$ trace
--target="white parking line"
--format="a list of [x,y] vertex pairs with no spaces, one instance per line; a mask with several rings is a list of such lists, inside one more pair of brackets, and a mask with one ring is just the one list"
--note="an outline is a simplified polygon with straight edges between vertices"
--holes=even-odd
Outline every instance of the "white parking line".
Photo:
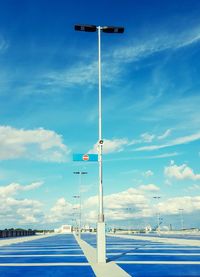
[[27,257],[76,257],[85,256],[82,254],[45,254],[47,255],[41,254],[36,255],[32,254],[34,255],[0,255],[0,258],[4,258],[7,257],[5,258],[10,257],[8,258],[13,257],[11,258],[20,257],[24,257],[22,258]]
[[17,249],[11,250],[13,249],[7,250],[2,250],[1,248],[0,253],[13,252],[43,252],[43,251],[47,252],[56,251],[54,252],[67,251],[79,251],[83,252],[82,251],[79,247],[79,249],[66,249],[60,250],[54,249],[56,250],[47,249],[43,248],[45,249],[40,249],[36,250],[38,249],[28,250],[15,250]]
[[200,256],[200,253],[196,254],[197,253],[125,253],[121,252],[123,253],[107,253],[107,256],[112,255],[121,255],[132,256],[139,255],[143,256],[147,255],[148,257],[148,255],[153,256],[157,255],[160,256]]
[[175,264],[188,265],[186,264],[191,265],[200,265],[200,261],[114,261],[118,264]]
[[80,263],[0,263],[0,267],[24,267],[26,266],[28,267],[41,266],[39,267],[44,266],[90,266],[89,263],[82,263],[78,262]]
[[[19,250],[23,249],[21,250],[26,249],[45,249],[43,248],[48,249],[67,249],[67,247],[61,246],[57,247],[57,246],[52,247],[44,246],[36,246],[32,247],[26,246],[28,247],[23,246],[22,248],[22,246],[18,246],[12,247],[11,246],[7,247],[4,246],[2,249],[6,248],[7,249],[19,249]],[[73,249],[75,248],[80,249],[80,247],[76,246],[77,247],[73,247]]]
[[[161,247],[163,248],[157,247],[156,248],[146,247],[144,248],[142,247],[137,248],[140,250],[180,250],[178,251],[185,250],[199,250],[200,252],[200,248],[181,248],[177,247],[179,248],[165,247]],[[120,250],[120,248],[112,247],[114,248],[107,248],[107,250]],[[134,248],[123,248],[123,250],[134,250]]]

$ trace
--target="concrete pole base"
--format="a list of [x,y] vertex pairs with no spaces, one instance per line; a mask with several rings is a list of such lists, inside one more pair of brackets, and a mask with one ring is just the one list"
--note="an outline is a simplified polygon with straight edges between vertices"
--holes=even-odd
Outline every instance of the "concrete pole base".
[[100,263],[106,263],[106,245],[105,228],[105,222],[98,222],[97,225],[97,262]]

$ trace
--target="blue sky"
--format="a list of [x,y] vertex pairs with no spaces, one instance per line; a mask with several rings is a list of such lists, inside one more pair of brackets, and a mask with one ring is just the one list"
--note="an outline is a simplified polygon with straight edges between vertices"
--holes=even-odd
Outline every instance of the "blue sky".
[[[73,208],[79,206],[71,196],[79,192],[79,181],[77,176],[73,175],[73,170],[88,170],[88,175],[83,177],[82,188],[84,222],[94,225],[96,221],[98,182],[98,165],[94,163],[76,163],[72,161],[72,153],[96,152],[96,144],[98,137],[98,92],[97,33],[74,32],[75,23],[124,26],[125,30],[124,34],[102,34],[102,86],[103,104],[104,176],[105,213],[108,224],[126,226],[131,220],[133,227],[141,227],[147,224],[155,225],[157,212],[163,216],[163,229],[171,224],[175,228],[180,228],[180,209],[184,207],[183,215],[185,227],[200,227],[200,223],[198,214],[200,209],[200,169],[199,165],[200,153],[199,141],[200,137],[200,116],[199,112],[200,98],[200,81],[199,77],[200,65],[200,2],[196,0],[168,1],[97,1],[34,1],[0,1],[0,191],[1,206],[0,217],[2,228],[11,227],[53,228],[65,223],[71,223]],[[159,200],[152,199],[155,196],[161,196]]]

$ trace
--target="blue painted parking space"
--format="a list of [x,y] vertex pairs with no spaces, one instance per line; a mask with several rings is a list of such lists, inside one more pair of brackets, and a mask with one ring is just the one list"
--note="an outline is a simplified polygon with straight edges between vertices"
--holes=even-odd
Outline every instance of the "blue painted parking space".
[[21,267],[17,266],[12,266],[14,267],[3,267],[5,268],[0,267],[0,276],[3,277],[20,277],[24,276],[33,277],[39,276],[38,277],[42,276],[43,277],[55,277],[78,276],[82,276],[86,277],[91,276],[95,276],[93,272],[90,267],[86,266],[37,266],[33,267],[29,266],[25,266]]
[[[140,240],[138,236],[138,240],[107,236],[106,241],[107,239],[107,255],[108,261],[113,261],[117,263],[122,269],[132,276],[137,277],[200,277],[200,247],[189,246],[172,244],[168,244],[157,242]],[[96,247],[96,235],[83,235],[83,239],[90,243],[94,247]]]
[[95,276],[92,269],[89,264],[81,249],[77,243],[73,235],[69,234],[64,235],[58,235],[15,244],[7,246],[0,247],[0,276],[12,277],[19,276],[59,276],[57,277],[66,276]]
[[169,264],[150,264],[152,265],[144,264],[136,264],[132,265],[128,264],[122,264],[124,265],[120,265],[122,269],[129,273],[131,276],[138,277],[189,277],[199,277],[200,267],[199,265],[183,265],[175,264],[177,265]]

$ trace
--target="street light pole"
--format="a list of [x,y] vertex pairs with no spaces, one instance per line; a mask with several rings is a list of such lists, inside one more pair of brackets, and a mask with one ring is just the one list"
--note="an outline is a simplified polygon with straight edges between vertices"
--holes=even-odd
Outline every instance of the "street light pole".
[[79,199],[79,230],[78,235],[79,233],[79,239],[81,239],[81,196],[79,195],[74,195],[73,198]]
[[181,226],[182,232],[184,228],[183,214],[184,209],[179,209],[180,214]]
[[97,27],[98,33],[98,86],[99,118],[99,138],[98,149],[99,171],[99,210],[97,226],[97,259],[98,263],[106,263],[106,246],[105,225],[104,217],[103,202],[103,180],[102,153],[103,149],[102,130],[102,91],[101,72],[101,26]]
[[101,27],[97,27],[98,33],[98,75],[99,80],[98,84],[99,90],[98,98],[99,106],[99,137],[98,150],[99,158],[98,156],[99,164],[99,209],[98,222],[104,222],[103,203],[103,185],[102,162],[102,152],[103,148],[102,131],[102,98],[101,79]]
[[[157,226],[158,224],[157,230],[159,237],[160,235],[160,214],[158,211],[157,216]],[[158,200],[162,197],[158,196],[154,196],[153,198],[157,200]]]
[[99,173],[99,207],[97,227],[97,262],[100,263],[106,263],[106,246],[105,229],[105,225],[103,205],[103,189],[102,158],[103,147],[102,130],[102,92],[101,87],[102,89],[101,83],[102,85],[101,76],[101,31],[105,32],[106,33],[123,33],[125,28],[121,27],[108,26],[84,25],[75,25],[75,30],[77,31],[94,32],[98,31],[98,91],[99,113],[99,132],[98,151]]
[[85,174],[86,174],[89,172],[81,171],[77,171],[72,173],[77,174],[80,176],[79,183],[79,195],[73,196],[75,198],[79,199],[79,239],[81,239],[81,234],[82,218],[82,209],[81,194],[82,179],[82,175]]

